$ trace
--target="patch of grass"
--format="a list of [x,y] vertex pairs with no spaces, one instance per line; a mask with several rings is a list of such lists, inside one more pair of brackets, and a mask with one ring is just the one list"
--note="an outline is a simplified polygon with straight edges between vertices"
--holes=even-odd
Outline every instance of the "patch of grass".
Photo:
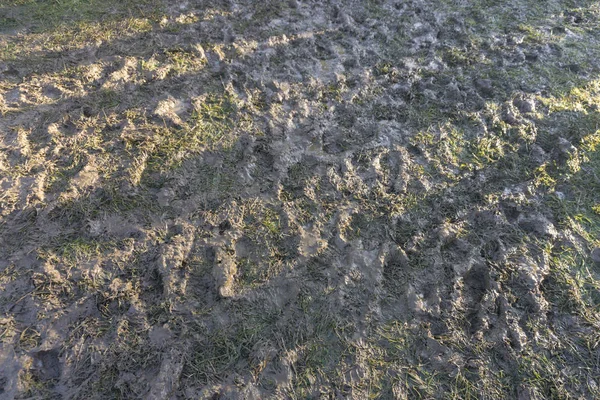
[[390,378],[392,385],[396,387],[399,392],[410,398],[434,398],[443,388],[437,385],[441,383],[438,374],[434,371],[429,371],[425,364],[411,352],[416,347],[414,341],[419,339],[419,335],[415,335],[407,325],[398,321],[394,321],[382,326],[376,334],[380,341],[371,345],[381,350],[374,353],[378,358],[379,364],[375,364],[375,368],[386,368],[390,372],[394,371]]
[[239,282],[242,286],[253,287],[266,283],[282,271],[286,262],[296,250],[286,243],[286,233],[289,229],[280,218],[281,212],[273,208],[268,204],[261,204],[257,202],[248,204],[244,207],[243,218],[240,222],[242,233],[254,244],[256,259],[242,259],[238,269],[240,273]]
[[34,327],[30,327],[25,329],[20,333],[18,341],[18,347],[22,350],[29,351],[35,348],[40,344],[41,340],[41,336],[39,332]]
[[85,239],[83,238],[77,238],[72,241],[64,243],[57,249],[62,260],[76,264],[89,260],[93,257],[97,257],[102,254],[105,250],[114,246],[114,242],[109,242]]
[[12,1],[8,0],[8,5],[5,1],[4,7],[11,7],[15,22],[24,25],[33,25],[34,29],[39,32],[55,28],[59,26],[65,26],[82,23],[126,17],[132,14],[142,14],[146,13],[149,15],[161,5],[160,1],[154,0],[130,1],[131,0],[121,1],[109,0],[105,1],[97,0],[71,0],[49,1],[26,0]]
[[46,398],[51,399],[55,398],[52,393],[51,386],[49,383],[42,381],[35,376],[31,371],[27,370],[23,374],[20,381],[23,386],[23,398]]
[[12,29],[22,29],[22,35],[10,37],[2,47],[2,55],[5,60],[17,61],[20,66],[37,69],[47,63],[53,52],[67,51],[80,48],[86,44],[108,42],[134,35],[140,35],[151,31],[163,12],[164,3],[160,0],[127,1],[69,0],[37,2],[32,0],[10,8],[0,8],[0,17],[4,10],[10,11]]
[[5,17],[0,15],[0,29],[5,30],[10,30],[10,29],[18,26],[18,22],[16,19],[9,17]]
[[207,384],[217,382],[227,376],[231,376],[233,372],[242,368],[252,368],[247,363],[256,344],[269,336],[265,319],[257,314],[246,314],[244,319],[239,320],[239,324],[232,324],[208,333],[203,327],[196,327],[204,332],[204,339],[196,345],[187,356],[183,374],[192,377],[195,384]]
[[210,150],[218,148],[227,148],[232,144],[233,138],[232,134],[236,127],[237,111],[234,98],[226,94],[209,94],[201,101],[197,103],[190,119],[184,126],[160,129],[153,138],[153,142],[147,143],[145,151],[149,154],[147,163],[151,170],[158,171],[163,171],[175,168],[180,165],[187,158],[204,150]]
[[563,312],[580,315],[592,323],[597,322],[597,316],[600,309],[600,280],[597,272],[587,257],[576,253],[573,249],[563,248],[555,252],[551,260],[551,272],[545,286],[545,290],[550,300],[557,308]]
[[[587,378],[585,371],[587,364],[581,363],[582,371],[574,371],[570,374],[565,375],[560,373],[560,367],[566,363],[566,357],[573,357],[572,350],[559,345],[559,347],[550,351],[545,349],[535,352],[527,351],[521,356],[519,364],[519,374],[525,378],[523,380],[530,389],[534,393],[545,398],[562,398],[569,397],[570,387],[583,384]],[[594,362],[591,360],[587,360],[587,363]]]
[[449,47],[444,50],[442,54],[442,59],[451,67],[469,67],[475,65],[479,67],[491,64],[491,61],[487,59],[481,54],[480,49],[474,48],[467,48]]
[[179,48],[168,49],[166,53],[169,61],[173,64],[172,70],[175,75],[179,76],[187,73],[199,71],[206,65],[207,61],[206,57],[202,57],[197,51],[189,51]]
[[[541,103],[548,107],[550,113],[570,111],[583,113],[585,116],[590,109],[597,108],[597,105],[600,100],[600,80],[588,81],[585,85],[570,88],[567,92],[551,97],[540,97]],[[564,88],[564,85],[560,85]]]

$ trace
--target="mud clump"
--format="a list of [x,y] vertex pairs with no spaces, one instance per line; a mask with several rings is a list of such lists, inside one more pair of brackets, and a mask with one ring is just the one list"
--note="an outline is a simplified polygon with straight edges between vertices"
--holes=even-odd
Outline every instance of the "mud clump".
[[529,233],[533,233],[540,236],[547,236],[551,238],[555,238],[558,233],[556,229],[553,224],[549,221],[542,215],[532,215],[528,216],[520,215],[518,222],[520,228]]
[[33,360],[32,371],[37,378],[44,381],[51,380],[55,380],[59,379],[61,375],[62,367],[59,357],[59,352],[55,349],[50,350],[38,351],[32,355]]
[[208,257],[214,259],[215,266],[213,269],[213,274],[218,290],[219,295],[225,298],[235,296],[234,287],[234,281],[237,270],[235,258],[230,255],[226,250],[218,249],[213,257]]

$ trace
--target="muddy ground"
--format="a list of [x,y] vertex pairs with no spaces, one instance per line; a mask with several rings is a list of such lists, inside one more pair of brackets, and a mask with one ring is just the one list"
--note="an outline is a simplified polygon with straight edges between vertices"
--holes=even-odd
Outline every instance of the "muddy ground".
[[427,0],[315,1],[5,0],[0,3],[0,399],[468,399],[600,399],[600,3],[586,0]]

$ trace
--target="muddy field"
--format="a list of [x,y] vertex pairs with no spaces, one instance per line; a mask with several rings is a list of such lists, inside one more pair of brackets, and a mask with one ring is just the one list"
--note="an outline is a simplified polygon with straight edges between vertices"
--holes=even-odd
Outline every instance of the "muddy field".
[[1,0],[0,5],[0,399],[600,399],[600,2],[585,0],[387,0],[323,1]]

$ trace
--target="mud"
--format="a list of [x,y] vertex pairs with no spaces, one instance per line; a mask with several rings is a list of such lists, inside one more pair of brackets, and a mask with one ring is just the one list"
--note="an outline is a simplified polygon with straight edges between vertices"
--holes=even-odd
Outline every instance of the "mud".
[[[600,48],[597,26],[599,6],[592,1],[548,1],[541,5],[515,0],[496,5],[485,1],[236,1],[190,1],[144,7],[113,6],[119,31],[88,38],[84,26],[55,26],[39,34],[30,21],[3,31],[0,44],[15,50],[0,60],[0,398],[143,398],[147,399],[356,398],[593,398],[599,395],[600,215],[598,144]],[[0,6],[0,17],[23,22],[24,6]],[[92,22],[111,28],[108,16]]]

